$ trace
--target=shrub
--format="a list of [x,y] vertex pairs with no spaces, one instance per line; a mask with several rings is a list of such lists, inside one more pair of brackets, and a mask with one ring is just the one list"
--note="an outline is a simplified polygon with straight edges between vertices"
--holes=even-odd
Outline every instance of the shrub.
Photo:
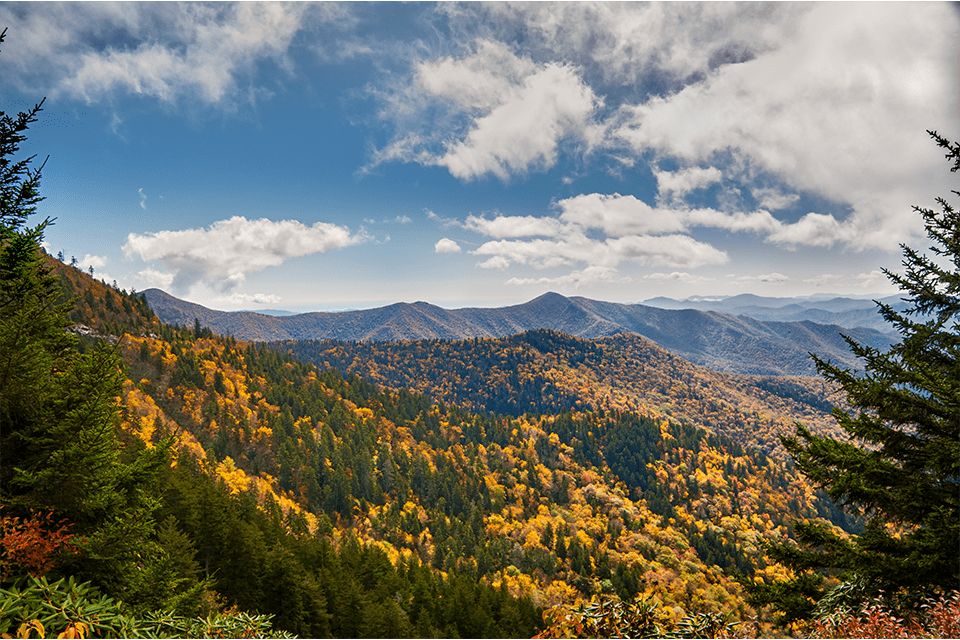
[[8,589],[0,589],[0,637],[11,638],[14,632],[17,638],[46,637],[85,638],[89,637],[220,638],[290,637],[272,630],[269,616],[248,614],[231,610],[211,614],[205,618],[186,618],[167,612],[157,612],[138,618],[126,613],[123,603],[102,595],[89,583],[77,583],[72,577],[50,582],[44,577],[27,576]]

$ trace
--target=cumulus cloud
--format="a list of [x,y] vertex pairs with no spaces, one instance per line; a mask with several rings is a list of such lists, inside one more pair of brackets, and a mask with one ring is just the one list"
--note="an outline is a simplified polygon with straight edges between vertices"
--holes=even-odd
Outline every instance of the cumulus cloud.
[[664,236],[629,236],[606,241],[606,246],[621,260],[634,260],[646,264],[662,265],[670,267],[683,267],[690,268],[713,264],[723,264],[729,259],[727,253],[717,249],[707,243],[698,241],[687,235],[673,234]]
[[[447,168],[453,176],[467,181],[491,174],[503,180],[532,171],[550,168],[556,163],[559,147],[566,140],[589,149],[602,139],[602,128],[592,117],[603,102],[583,80],[575,66],[557,62],[536,63],[513,52],[504,44],[480,39],[469,54],[424,61],[417,65],[412,84],[386,98],[390,106],[383,113],[399,122],[397,134],[389,144],[374,154],[373,165],[393,161],[415,162]],[[409,115],[424,113],[422,120],[414,121]]]
[[[505,269],[511,265],[528,265],[538,269],[583,264],[599,269],[614,270],[622,261],[678,268],[690,268],[725,263],[730,258],[726,253],[685,233],[693,226],[710,226],[728,228],[758,228],[768,225],[769,214],[727,214],[712,210],[694,210],[653,207],[631,195],[591,193],[565,199],[555,203],[556,216],[507,216],[499,214],[492,218],[469,216],[463,227],[492,239],[483,243],[471,253],[487,258],[477,265],[483,268]],[[595,277],[598,271],[574,271],[570,273],[591,273]]]
[[839,219],[833,214],[817,212],[775,237],[780,241],[822,245],[838,239],[856,248],[875,246],[889,248],[919,226],[910,211],[911,201],[933,190],[939,174],[924,131],[935,123],[952,124],[957,85],[954,58],[958,28],[930,29],[931,24],[957,24],[955,9],[946,5],[872,7],[826,3],[805,7],[794,28],[778,45],[742,64],[727,65],[675,93],[655,96],[635,105],[623,107],[624,122],[613,134],[638,153],[652,151],[690,163],[708,161],[722,153],[730,153],[739,164],[774,176],[792,189],[811,192],[850,208],[851,213]]
[[715,167],[704,168],[698,167],[693,167],[674,172],[655,171],[660,196],[664,198],[681,196],[691,191],[720,181],[723,173]]
[[588,228],[597,228],[609,235],[646,234],[654,234],[681,231],[685,226],[681,216],[677,212],[667,209],[654,208],[631,195],[623,196],[617,193],[611,195],[594,193],[577,196],[559,201],[557,205],[561,211],[560,220]]
[[78,266],[84,270],[88,270],[91,266],[96,270],[100,269],[108,263],[108,258],[104,256],[86,254],[83,259],[78,260]]
[[611,282],[622,283],[631,281],[629,277],[622,277],[614,268],[598,266],[590,266],[582,270],[577,270],[561,276],[553,277],[529,278],[519,278],[515,277],[508,280],[505,284],[512,285],[525,285],[538,284],[570,286],[577,288],[584,284],[590,284],[600,282]]
[[52,95],[65,94],[95,103],[120,92],[140,95],[173,104],[186,98],[208,104],[225,104],[238,95],[238,81],[255,73],[258,63],[269,59],[282,68],[291,68],[287,53],[295,35],[307,25],[342,20],[345,10],[294,3],[127,3],[50,3],[21,10],[10,4],[0,9],[0,19],[10,27],[10,53],[4,52],[9,77],[19,85],[41,86]]
[[753,197],[757,202],[759,207],[768,210],[781,210],[793,206],[801,197],[797,194],[787,194],[783,193],[778,189],[761,187],[752,189],[751,193]]
[[152,287],[166,290],[171,288],[175,277],[175,274],[158,270],[152,267],[149,267],[138,272],[138,278],[147,288]]
[[516,240],[499,240],[486,242],[472,252],[476,254],[493,256],[480,266],[504,268],[510,264],[527,264],[537,268],[545,268],[584,263],[594,266],[614,267],[625,260],[646,264],[688,268],[727,262],[728,257],[726,253],[686,235],[676,234],[656,236],[644,235],[631,235],[601,240],[590,238],[582,234],[572,232],[564,237],[555,239]]
[[[695,227],[719,228],[734,231],[748,231],[770,233],[783,230],[785,226],[763,210],[751,212],[726,212],[710,208],[688,208],[684,206],[651,206],[631,195],[591,193],[577,196],[559,201],[556,206],[561,210],[560,220],[584,227],[598,229],[609,235],[616,236],[631,234],[654,234],[685,231]],[[786,242],[791,241],[786,233],[779,241]]]
[[836,220],[834,216],[815,213],[808,213],[795,223],[788,225],[780,225],[770,235],[770,239],[776,242],[792,244],[802,244],[816,246],[829,246],[839,241],[844,242],[854,242],[860,230],[851,222],[843,224]]
[[643,276],[643,279],[657,281],[675,281],[689,284],[693,284],[711,281],[714,279],[708,277],[695,275],[685,272],[674,271],[670,273],[665,273],[661,272],[653,273]]
[[570,136],[586,137],[587,121],[597,101],[591,90],[583,84],[571,68],[550,63],[524,80],[523,84],[504,96],[500,104],[478,119],[466,137],[449,146],[444,154],[436,160],[436,164],[447,167],[455,177],[469,179],[491,173],[502,179],[534,169],[549,168],[555,164],[558,145],[561,139]]
[[268,219],[247,220],[244,216],[235,216],[229,219],[216,222],[206,228],[129,235],[123,249],[128,258],[136,254],[145,261],[157,261],[164,265],[171,276],[170,287],[177,292],[186,292],[194,285],[202,283],[223,293],[229,292],[245,281],[247,274],[282,264],[287,259],[349,246],[369,239],[362,233],[352,235],[348,229],[330,223],[318,222],[310,226],[294,220],[272,221]]
[[[821,246],[839,243],[855,249],[878,247],[892,250],[922,230],[911,205],[951,188],[923,130],[935,126],[956,136],[956,42],[960,32],[956,9],[948,4],[781,4],[689,3],[640,5],[615,3],[495,3],[439,6],[462,52],[418,60],[403,93],[390,94],[397,112],[425,114],[418,125],[405,121],[382,158],[442,165],[464,180],[488,174],[505,177],[554,166],[564,138],[577,141],[593,157],[603,157],[613,175],[649,161],[659,187],[658,204],[682,205],[686,195],[713,184],[723,184],[715,208],[728,214],[721,228],[755,231],[781,244]],[[528,105],[543,104],[562,87],[570,100],[564,113],[547,104],[539,119],[528,118]],[[654,212],[630,217],[632,226],[686,225]],[[806,193],[824,208],[806,212],[793,211]],[[660,171],[663,160],[680,170]],[[617,213],[608,208],[606,223],[613,223]]]
[[443,238],[435,243],[435,253],[453,253],[460,252],[461,248],[457,242],[448,238]]
[[529,216],[504,216],[500,215],[492,219],[470,215],[467,219],[464,227],[490,237],[499,238],[510,238],[534,236],[556,236],[561,228],[560,222],[554,218]]
[[566,59],[583,67],[597,84],[637,86],[642,92],[655,83],[688,81],[699,74],[724,65],[740,63],[775,45],[791,27],[792,19],[803,10],[788,3],[758,6],[729,3],[600,3],[449,3],[441,6],[461,39],[472,35],[508,41],[523,35],[525,48],[538,57]]
[[475,266],[485,269],[492,269],[503,270],[510,266],[510,260],[502,255],[495,255],[479,263]]

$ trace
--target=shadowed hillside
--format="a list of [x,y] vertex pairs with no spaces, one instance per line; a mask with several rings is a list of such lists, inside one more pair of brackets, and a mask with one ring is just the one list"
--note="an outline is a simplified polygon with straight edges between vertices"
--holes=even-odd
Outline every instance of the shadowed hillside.
[[588,340],[540,329],[503,338],[472,339],[459,341],[429,340],[394,342],[295,341],[266,343],[270,347],[325,368],[333,367],[345,374],[354,373],[390,389],[408,388],[428,395],[435,400],[479,411],[518,416],[528,413],[547,414],[583,410],[633,410],[705,428],[774,455],[783,456],[779,435],[792,433],[797,420],[823,432],[837,428],[830,414],[834,389],[819,378],[749,376],[717,372],[693,364],[632,333]]

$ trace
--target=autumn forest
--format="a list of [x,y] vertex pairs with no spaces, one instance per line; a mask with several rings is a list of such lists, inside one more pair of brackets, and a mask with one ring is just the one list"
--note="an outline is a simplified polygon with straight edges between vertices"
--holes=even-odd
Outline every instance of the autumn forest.
[[[948,430],[946,462],[927,462],[938,483],[913,495],[948,495],[930,511],[880,521],[894,506],[871,507],[870,494],[817,462],[833,442],[847,456],[864,440],[869,452],[888,451],[836,417],[869,405],[847,385],[855,374],[823,368],[823,377],[750,376],[716,372],[690,363],[634,334],[587,340],[541,329],[503,338],[386,342],[299,341],[255,343],[218,335],[201,325],[161,324],[142,295],[100,281],[40,249],[45,223],[31,220],[40,197],[38,171],[5,161],[2,254],[2,459],[0,467],[0,632],[4,637],[63,636],[542,637],[631,635],[672,637],[879,634],[862,616],[884,614],[920,635],[948,635],[957,623],[955,522],[955,433]],[[934,548],[941,554],[923,582],[884,585],[864,558],[890,554],[905,573]],[[941,331],[939,372],[956,368],[956,326],[944,321],[926,333]],[[4,154],[14,153],[36,111],[4,120]],[[923,400],[942,403],[948,428],[958,384],[947,379]],[[925,438],[925,415],[940,415],[931,403],[926,414],[907,411],[910,437]],[[957,313],[957,271],[942,292]],[[920,609],[940,620],[898,613]],[[880,418],[896,421],[882,404]],[[860,354],[878,364],[879,352]]]

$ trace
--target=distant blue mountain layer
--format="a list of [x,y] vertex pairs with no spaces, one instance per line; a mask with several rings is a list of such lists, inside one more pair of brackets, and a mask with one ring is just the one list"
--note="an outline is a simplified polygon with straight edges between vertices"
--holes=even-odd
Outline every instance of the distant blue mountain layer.
[[[892,329],[878,312],[878,308],[874,300],[843,297],[817,298],[783,298],[765,297],[748,294],[741,295],[720,299],[690,298],[683,300],[661,297],[645,300],[642,304],[665,309],[695,309],[703,311],[713,311],[733,315],[745,315],[756,319],[788,322],[809,320],[823,324],[834,324],[845,327],[865,327],[887,332]],[[908,306],[901,299],[900,294],[877,299],[902,312]]]
[[638,333],[686,360],[718,371],[759,375],[816,375],[809,353],[854,368],[858,366],[841,334],[846,334],[859,342],[883,349],[892,343],[892,337],[875,329],[859,327],[849,328],[807,320],[784,322],[692,309],[664,309],[646,305],[614,303],[548,293],[523,304],[497,308],[469,308],[448,310],[424,302],[397,303],[381,308],[331,313],[317,312],[278,317],[251,312],[226,312],[213,310],[175,298],[155,288],[143,292],[151,307],[163,322],[192,326],[195,319],[217,333],[253,341],[332,339],[350,341],[391,341],[417,339],[462,339],[482,337],[502,337],[534,329],[549,329],[584,338],[597,338],[623,333]]

